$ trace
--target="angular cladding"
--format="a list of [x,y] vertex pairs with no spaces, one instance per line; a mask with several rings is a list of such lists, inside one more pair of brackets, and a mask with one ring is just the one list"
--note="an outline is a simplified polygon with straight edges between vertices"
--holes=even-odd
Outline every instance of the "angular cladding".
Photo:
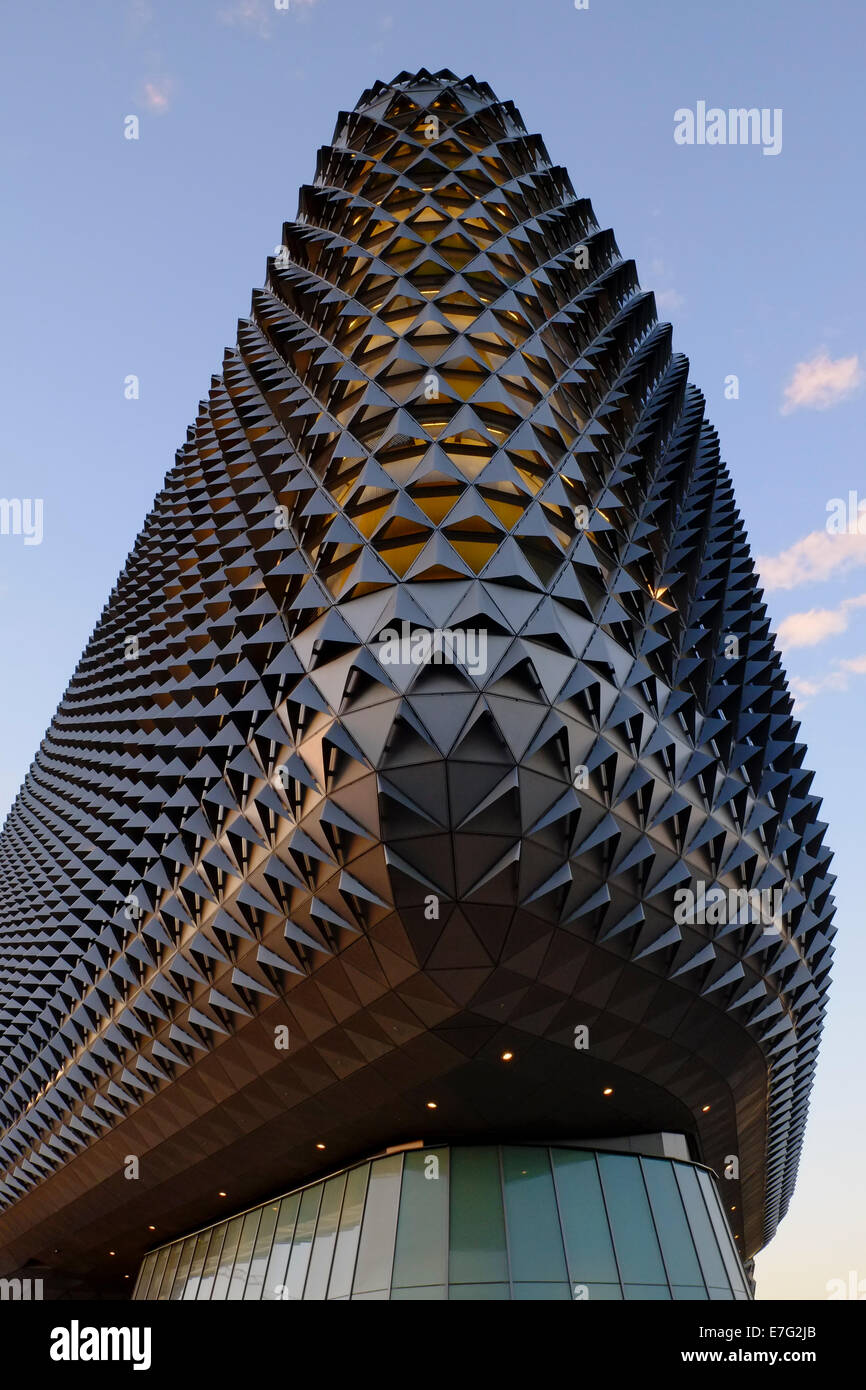
[[[335,1163],[420,1135],[561,1138],[667,1129],[688,1132],[706,1163],[740,1170],[725,1189],[744,1255],[771,1237],[795,1181],[832,952],[830,860],[787,689],[715,433],[649,292],[516,111],[482,83],[424,71],[372,87],[339,123],[267,276],[152,510],[30,771],[2,835],[2,1202],[0,1240],[10,1259],[41,1255],[63,1229],[68,1260],[96,1268],[107,1240],[138,1251],[146,1213],[160,1211],[162,1235],[214,1214],[204,1197],[233,1173],[233,1197],[262,1195],[315,1172],[317,1140]],[[678,921],[678,889],[773,891],[777,920]],[[418,662],[419,633],[440,627],[469,636],[451,662]],[[128,1154],[142,1159],[138,1183],[122,1179]]]

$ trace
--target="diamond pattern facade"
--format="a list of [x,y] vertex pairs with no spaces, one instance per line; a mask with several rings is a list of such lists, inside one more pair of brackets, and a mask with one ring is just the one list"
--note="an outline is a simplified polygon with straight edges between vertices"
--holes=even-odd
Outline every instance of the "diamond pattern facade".
[[[735,1156],[730,1219],[746,1256],[772,1235],[794,1184],[832,956],[830,856],[780,664],[716,434],[650,294],[515,109],[481,82],[421,71],[372,87],[339,123],[281,246],[135,545],[34,762],[0,839],[0,1251],[8,1266],[33,1258],[98,1274],[109,1244],[138,1258],[154,1210],[169,1236],[215,1216],[206,1196],[231,1172],[236,1195],[250,1200],[316,1175],[315,1140],[343,1163],[402,1139],[472,1136],[559,1138],[665,1129],[685,1132],[718,1173]],[[703,885],[776,892],[781,914],[772,930],[741,915],[712,926],[676,920],[676,891]],[[383,634],[443,628],[483,635],[485,663],[386,660]],[[125,1156],[141,1158],[139,1182],[124,1181]]]

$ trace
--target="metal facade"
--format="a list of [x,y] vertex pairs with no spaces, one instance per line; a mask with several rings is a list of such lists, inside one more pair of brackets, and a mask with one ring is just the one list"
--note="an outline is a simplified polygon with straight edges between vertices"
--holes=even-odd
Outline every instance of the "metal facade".
[[[479,81],[423,71],[374,86],[344,114],[270,266],[94,631],[0,837],[0,1264],[37,1259],[112,1279],[109,1247],[137,1262],[154,1218],[167,1236],[213,1218],[217,1188],[248,1202],[322,1172],[318,1142],[340,1163],[401,1140],[559,1138],[665,1129],[688,1133],[699,1156],[721,1174],[734,1156],[731,1221],[747,1257],[772,1235],[795,1182],[832,955],[830,857],[789,694],[717,438],[650,292],[515,110]],[[700,912],[706,888],[778,894],[775,922]],[[451,661],[424,660],[425,632],[465,634]],[[696,920],[676,920],[677,893],[696,891]],[[129,1154],[141,1160],[136,1182],[123,1176]]]

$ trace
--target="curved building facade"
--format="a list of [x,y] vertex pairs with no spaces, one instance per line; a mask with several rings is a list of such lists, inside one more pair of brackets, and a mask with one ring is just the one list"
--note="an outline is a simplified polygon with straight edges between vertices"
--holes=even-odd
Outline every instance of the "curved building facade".
[[669,1158],[536,1145],[419,1148],[380,1156],[151,1252],[144,1261],[133,1294],[139,1300],[251,1301],[377,1299],[408,1300],[747,1300],[750,1293],[712,1175],[703,1167]]
[[[716,434],[650,293],[512,105],[472,78],[423,71],[373,86],[339,122],[276,254],[112,593],[0,836],[0,1274],[35,1262],[90,1291],[128,1293],[145,1250],[298,1186],[396,1145],[553,1145],[660,1132],[680,1135],[690,1157],[716,1172],[732,1234],[745,1261],[773,1234],[795,1182],[833,952],[830,857],[789,694]],[[560,1286],[577,1273],[560,1223]],[[512,1265],[496,1284],[535,1283]],[[626,1275],[586,1282],[644,1286]]]

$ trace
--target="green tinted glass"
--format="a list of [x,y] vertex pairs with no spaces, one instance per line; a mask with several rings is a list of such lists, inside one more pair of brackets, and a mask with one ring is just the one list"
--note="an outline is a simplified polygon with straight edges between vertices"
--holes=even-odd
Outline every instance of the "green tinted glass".
[[671,1283],[681,1285],[700,1285],[702,1281],[700,1268],[674,1173],[670,1163],[662,1160],[642,1159],[641,1162],[664,1258]]
[[496,1282],[508,1281],[504,1221],[498,1152],[494,1147],[466,1149],[454,1148],[451,1153],[451,1202],[449,1284]]
[[346,1182],[346,1174],[344,1173],[329,1180],[324,1186],[318,1220],[303,1298],[320,1300],[326,1297]]
[[697,1173],[698,1180],[732,1289],[737,1293],[745,1292],[745,1280],[737,1251],[721,1207],[720,1199],[711,1174],[705,1170],[699,1169]]
[[213,1234],[213,1230],[207,1230],[195,1237],[192,1259],[183,1294],[183,1300],[188,1301],[195,1300],[197,1296],[199,1283],[209,1245]]
[[322,1185],[318,1184],[305,1190],[302,1195],[287,1272],[285,1277],[283,1297],[289,1300],[301,1300],[303,1294],[322,1193]]
[[618,1283],[618,1273],[594,1153],[576,1150],[554,1150],[553,1154],[554,1170],[562,1226],[565,1239],[571,1283]]
[[198,1302],[210,1299],[213,1286],[227,1229],[227,1223],[225,1223],[214,1229],[208,1248],[196,1297]]
[[243,1296],[244,1301],[257,1301],[261,1300],[265,1274],[268,1263],[279,1210],[278,1204],[272,1202],[262,1210],[248,1276]]
[[750,1298],[749,1290],[712,1174],[682,1160],[527,1144],[407,1149],[358,1165],[145,1255],[135,1287],[135,1299],[238,1300],[517,1300],[585,1301]]
[[156,1262],[157,1254],[153,1252],[146,1256],[142,1264],[133,1294],[134,1299],[148,1299],[148,1292]]
[[[543,1281],[565,1283],[568,1278],[549,1155],[547,1147],[505,1147],[502,1154],[507,1228],[512,1280],[528,1286]],[[519,1295],[515,1286],[515,1298],[529,1295]]]
[[220,1254],[219,1263],[211,1294],[211,1301],[222,1300],[226,1299],[243,1224],[243,1217],[234,1218],[228,1223]]
[[729,1293],[730,1287],[709,1217],[700,1190],[695,1170],[686,1164],[675,1164],[674,1170],[703,1272],[704,1281],[712,1298],[714,1289]]
[[347,1180],[327,1297],[333,1299],[346,1298],[350,1296],[363,1216],[366,1191],[370,1165],[365,1164],[349,1172]]
[[649,1204],[638,1159],[634,1155],[602,1154],[599,1158],[599,1168],[619,1267],[624,1284],[660,1284],[666,1282],[664,1267],[655,1233]]
[[422,1150],[407,1152],[404,1157],[403,1178],[392,1284],[395,1289],[427,1285],[444,1285],[448,1277],[449,1179],[449,1152],[445,1148],[432,1151]]
[[227,1295],[229,1301],[242,1301],[260,1217],[260,1209],[248,1213],[244,1216],[233,1270]]
[[300,1194],[294,1193],[282,1199],[279,1212],[270,1256],[265,1276],[262,1297],[265,1301],[281,1300],[285,1292],[285,1280],[300,1203]]
[[196,1237],[190,1237],[182,1243],[182,1248],[177,1270],[170,1296],[172,1301],[178,1301],[183,1299],[196,1242]]
[[375,1161],[371,1166],[352,1295],[390,1289],[401,1183],[402,1155],[398,1153]]

